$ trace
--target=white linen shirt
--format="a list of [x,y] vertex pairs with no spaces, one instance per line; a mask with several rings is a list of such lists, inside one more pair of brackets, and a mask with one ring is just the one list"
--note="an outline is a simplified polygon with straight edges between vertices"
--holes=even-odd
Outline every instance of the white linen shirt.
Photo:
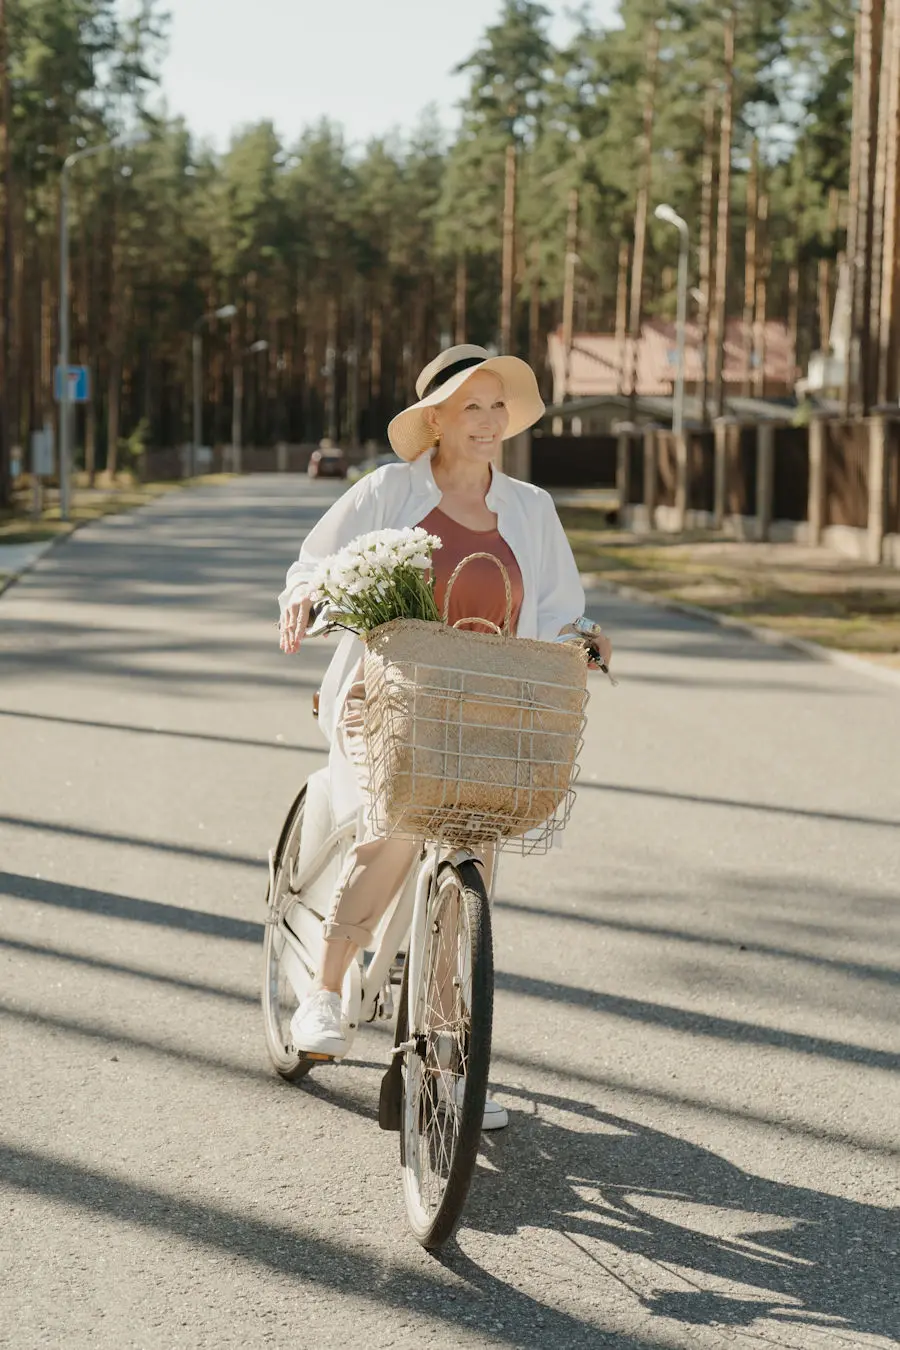
[[[583,613],[585,599],[574,557],[550,495],[541,488],[509,477],[492,466],[491,485],[485,499],[488,508],[497,515],[499,532],[512,551],[522,573],[523,597],[516,636],[549,640]],[[383,466],[355,483],[321,518],[304,542],[298,559],[290,568],[279,601],[281,612],[306,596],[310,580],[321,561],[365,533],[379,529],[413,527],[420,524],[443,498],[431,468],[432,450],[410,463]],[[320,727],[335,752],[334,727],[350,684],[357,675],[365,645],[353,633],[345,633],[326,673],[320,699]]]

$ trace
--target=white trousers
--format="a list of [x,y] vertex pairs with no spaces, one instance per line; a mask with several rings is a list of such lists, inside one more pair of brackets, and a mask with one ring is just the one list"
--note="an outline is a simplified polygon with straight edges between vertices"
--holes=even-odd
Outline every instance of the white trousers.
[[363,729],[364,687],[361,681],[351,687],[345,700],[336,730],[344,756],[353,768],[366,807],[364,831],[348,854],[324,929],[325,939],[349,941],[357,948],[371,947],[374,930],[396,895],[414,863],[419,846],[414,840],[374,835],[368,822],[368,807],[370,803],[369,779]]

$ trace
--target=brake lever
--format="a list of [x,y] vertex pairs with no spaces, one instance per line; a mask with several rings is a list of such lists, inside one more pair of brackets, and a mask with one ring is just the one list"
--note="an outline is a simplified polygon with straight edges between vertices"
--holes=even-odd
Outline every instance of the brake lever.
[[553,640],[560,643],[577,641],[585,648],[593,668],[601,670],[606,676],[613,687],[618,687],[618,681],[612,674],[607,664],[600,660],[600,651],[583,635],[576,633],[565,633]]
[[600,654],[599,649],[588,643],[587,648],[589,661],[595,668],[599,668],[606,676],[613,687],[618,687],[618,681],[612,674],[607,664],[600,660]]
[[328,603],[323,602],[313,606],[310,612],[310,620],[306,628],[305,638],[313,638],[333,632],[336,626],[331,622]]

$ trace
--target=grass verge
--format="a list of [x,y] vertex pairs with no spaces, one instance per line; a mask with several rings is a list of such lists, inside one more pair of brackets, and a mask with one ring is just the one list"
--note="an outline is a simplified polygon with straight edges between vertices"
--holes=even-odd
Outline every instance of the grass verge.
[[755,544],[708,536],[634,536],[609,527],[603,512],[577,507],[561,507],[559,512],[581,571],[603,582],[625,584],[662,598],[680,601],[900,668],[900,571],[871,566],[821,550],[792,544]]

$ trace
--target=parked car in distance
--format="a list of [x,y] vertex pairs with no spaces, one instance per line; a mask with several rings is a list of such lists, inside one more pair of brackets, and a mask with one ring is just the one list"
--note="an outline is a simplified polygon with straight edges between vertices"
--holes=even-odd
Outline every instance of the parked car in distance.
[[340,449],[329,445],[323,445],[312,452],[308,468],[308,476],[313,479],[329,477],[343,479],[347,477],[348,467],[345,455]]

